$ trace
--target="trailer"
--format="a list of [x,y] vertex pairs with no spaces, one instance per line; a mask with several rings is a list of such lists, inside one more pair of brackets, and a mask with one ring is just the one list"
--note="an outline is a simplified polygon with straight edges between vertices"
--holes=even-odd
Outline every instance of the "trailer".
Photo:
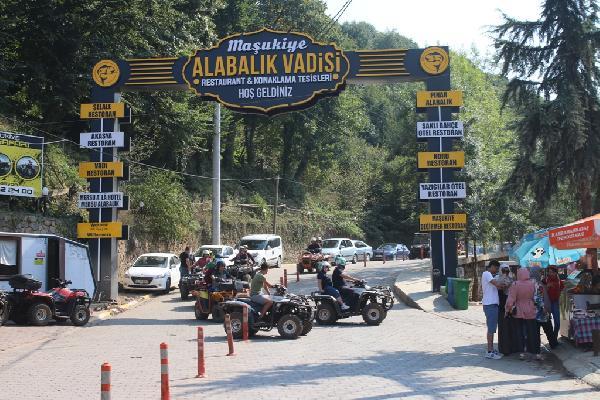
[[56,235],[48,234],[33,234],[0,232],[0,290],[10,291],[11,287],[7,284],[10,277],[17,274],[31,275],[31,277],[43,283],[40,290],[47,291],[56,286],[55,278],[72,281],[71,287],[87,290],[90,295],[95,299],[96,285],[91,264],[88,246]]

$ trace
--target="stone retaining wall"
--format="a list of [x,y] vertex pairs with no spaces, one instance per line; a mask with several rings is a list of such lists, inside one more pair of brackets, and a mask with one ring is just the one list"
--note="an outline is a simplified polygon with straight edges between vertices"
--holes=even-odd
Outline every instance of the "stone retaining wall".
[[54,234],[66,237],[72,239],[76,239],[76,221],[68,219],[62,219],[44,216],[40,214],[34,214],[10,211],[12,212],[0,212],[0,231],[5,232],[31,233],[36,234]]

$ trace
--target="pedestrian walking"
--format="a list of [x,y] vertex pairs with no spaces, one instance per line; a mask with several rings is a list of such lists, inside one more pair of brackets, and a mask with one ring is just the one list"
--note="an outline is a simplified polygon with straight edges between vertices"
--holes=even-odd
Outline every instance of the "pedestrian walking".
[[[525,351],[530,354],[541,360],[540,347],[540,337],[536,317],[537,311],[534,303],[535,287],[534,281],[530,279],[530,272],[525,268],[520,268],[517,272],[517,281],[511,286],[506,304],[506,314],[511,313],[517,318],[519,327],[520,345],[519,343],[520,358],[524,360],[527,356]],[[513,306],[517,309],[513,313]]]
[[491,359],[499,359],[503,357],[494,348],[493,343],[498,324],[499,302],[498,288],[502,288],[501,284],[494,280],[494,276],[497,272],[500,265],[498,261],[494,259],[489,262],[485,272],[483,272],[481,280],[483,295],[482,303],[486,319],[487,331],[487,352],[485,357]]

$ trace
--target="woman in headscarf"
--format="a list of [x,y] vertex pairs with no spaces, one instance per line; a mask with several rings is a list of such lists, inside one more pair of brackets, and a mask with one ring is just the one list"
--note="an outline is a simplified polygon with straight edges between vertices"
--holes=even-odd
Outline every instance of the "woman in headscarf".
[[517,320],[505,312],[509,289],[513,282],[513,280],[510,276],[510,267],[506,264],[501,264],[500,268],[500,272],[494,279],[505,288],[501,290],[498,290],[499,300],[498,341],[498,346],[499,350],[502,354],[507,355],[520,351],[519,346],[521,342],[519,336],[519,326]]
[[530,272],[525,268],[520,268],[517,272],[517,281],[511,286],[506,303],[506,307],[505,316],[512,312],[512,308],[516,306],[516,311],[513,316],[518,320],[521,342],[519,347],[521,352],[520,356],[521,360],[526,358],[525,350],[539,360],[542,359],[540,352],[540,337],[536,318],[537,310],[534,303],[535,285],[534,281],[530,279]]

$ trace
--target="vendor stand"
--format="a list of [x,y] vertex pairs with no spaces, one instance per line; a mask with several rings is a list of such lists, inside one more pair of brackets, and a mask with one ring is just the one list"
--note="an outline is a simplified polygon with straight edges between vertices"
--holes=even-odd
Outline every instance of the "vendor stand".
[[561,335],[566,336],[574,340],[577,345],[592,342],[592,330],[600,330],[600,274],[598,269],[597,250],[600,246],[600,213],[593,216],[559,228],[551,229],[549,235],[551,245],[559,249],[587,248],[586,257],[583,263],[579,263],[570,270],[565,283],[565,287],[560,300],[561,322]]

